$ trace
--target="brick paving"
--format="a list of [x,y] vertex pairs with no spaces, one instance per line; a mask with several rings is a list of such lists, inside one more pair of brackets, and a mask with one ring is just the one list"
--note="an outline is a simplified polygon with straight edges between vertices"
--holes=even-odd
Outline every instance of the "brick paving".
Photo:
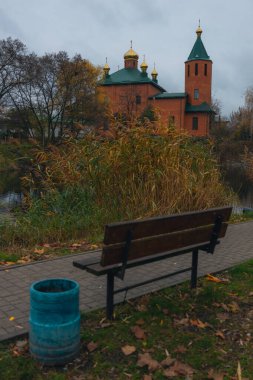
[[[29,288],[32,282],[47,278],[68,278],[78,281],[80,285],[80,307],[81,311],[87,311],[105,307],[106,278],[93,276],[77,268],[73,267],[72,260],[77,259],[77,255],[70,255],[70,256],[13,267],[5,268],[0,270],[0,341],[5,340],[28,332],[29,301]],[[216,250],[214,255],[204,253],[200,253],[198,275],[201,276],[208,273],[215,273],[233,266],[237,264],[253,258],[253,222],[248,222],[229,226],[226,236]],[[124,282],[116,279],[116,287],[126,286],[141,280],[156,277],[191,265],[191,255],[186,255],[173,258],[127,270]],[[183,282],[190,277],[190,271],[182,274],[175,276],[141,287],[132,290],[127,293],[127,299],[136,297],[146,293]],[[125,296],[123,292],[115,296],[115,302],[121,302]],[[88,255],[100,255],[99,251],[90,253],[78,254],[78,258]],[[15,317],[10,322],[9,317]]]

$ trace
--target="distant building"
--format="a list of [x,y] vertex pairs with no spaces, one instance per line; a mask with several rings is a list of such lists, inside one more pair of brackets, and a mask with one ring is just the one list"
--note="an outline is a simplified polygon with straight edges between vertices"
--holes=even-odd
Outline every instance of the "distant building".
[[140,115],[151,106],[157,109],[163,122],[172,124],[179,129],[184,129],[194,136],[209,136],[210,117],[212,112],[211,105],[212,75],[212,61],[207,53],[201,38],[202,30],[200,26],[196,30],[197,38],[189,56],[185,63],[185,91],[181,93],[169,93],[159,84],[157,78],[158,74],[155,67],[151,73],[151,78],[148,76],[147,71],[148,66],[144,58],[139,71],[138,66],[139,55],[131,48],[124,54],[124,68],[115,72],[110,74],[110,68],[107,62],[104,67],[104,78],[100,83],[100,93],[104,96],[104,100],[109,103],[111,109],[114,114],[131,114]]

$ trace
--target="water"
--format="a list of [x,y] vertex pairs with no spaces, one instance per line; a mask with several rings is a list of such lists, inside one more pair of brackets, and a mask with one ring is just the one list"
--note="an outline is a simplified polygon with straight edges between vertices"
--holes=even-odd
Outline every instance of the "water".
[[10,171],[6,172],[0,173],[0,221],[4,219],[10,219],[12,218],[11,214],[11,210],[20,204],[22,200],[22,192],[21,187],[20,172],[16,171]]
[[226,182],[239,197],[240,203],[237,208],[240,210],[250,208],[248,209],[253,209],[253,183],[247,178],[244,167],[241,163],[235,163],[230,165],[223,168],[224,181]]

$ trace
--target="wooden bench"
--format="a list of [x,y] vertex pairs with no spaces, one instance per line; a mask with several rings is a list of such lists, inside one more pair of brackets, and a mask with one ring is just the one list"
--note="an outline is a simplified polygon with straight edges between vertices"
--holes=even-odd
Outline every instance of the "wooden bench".
[[[107,319],[113,319],[114,298],[114,294],[121,292],[181,273],[191,270],[191,287],[195,288],[197,284],[198,251],[200,250],[213,254],[216,246],[219,242],[220,238],[224,237],[227,229],[227,223],[230,218],[232,207],[225,207],[195,212],[191,212],[174,215],[124,222],[109,224],[105,226],[104,244],[102,251],[101,260],[90,257],[86,259],[73,261],[73,265],[88,272],[97,276],[107,275],[107,288],[106,303]],[[188,253],[192,253],[192,263],[191,267],[181,269],[156,278],[146,280],[136,284],[114,291],[114,280],[115,276],[123,280],[126,269],[166,259]],[[168,262],[168,269],[170,269],[170,263]]]

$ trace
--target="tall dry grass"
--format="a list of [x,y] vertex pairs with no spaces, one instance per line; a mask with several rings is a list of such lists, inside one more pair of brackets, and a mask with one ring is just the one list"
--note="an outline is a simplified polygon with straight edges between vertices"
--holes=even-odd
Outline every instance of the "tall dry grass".
[[60,147],[52,146],[45,151],[37,151],[33,169],[25,182],[41,193],[42,197],[38,201],[28,197],[28,210],[25,216],[20,219],[19,227],[29,226],[38,241],[53,240],[61,240],[82,235],[92,235],[101,233],[104,223],[115,221],[195,210],[225,205],[231,202],[231,195],[222,183],[219,168],[211,152],[212,148],[209,143],[195,142],[187,135],[172,129],[158,132],[153,125],[149,124],[144,127],[132,127],[120,131],[116,130],[109,136],[94,135],[90,134],[82,141],[69,141]]

